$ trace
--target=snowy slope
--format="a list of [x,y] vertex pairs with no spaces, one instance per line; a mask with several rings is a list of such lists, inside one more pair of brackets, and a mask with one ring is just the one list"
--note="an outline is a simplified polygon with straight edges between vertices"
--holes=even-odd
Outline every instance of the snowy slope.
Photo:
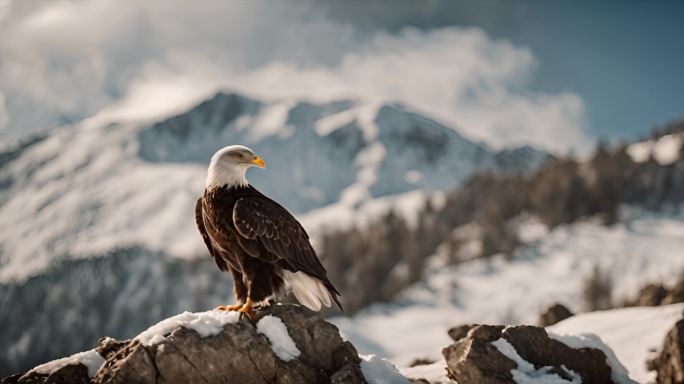
[[[608,228],[591,220],[557,228],[518,250],[510,263],[498,257],[491,260],[474,260],[455,267],[443,267],[440,253],[434,255],[432,268],[426,273],[425,281],[410,287],[395,303],[374,305],[350,319],[340,317],[332,319],[344,336],[353,342],[361,353],[369,353],[388,358],[402,368],[416,358],[441,359],[440,350],[451,342],[446,332],[450,327],[467,323],[508,324],[534,324],[540,311],[549,304],[561,302],[576,312],[584,311],[584,304],[581,296],[583,279],[590,274],[596,263],[613,276],[613,297],[616,301],[633,296],[643,284],[650,282],[673,283],[684,268],[684,257],[680,254],[684,246],[684,214],[663,215],[624,208],[620,223]],[[626,357],[624,362],[631,371],[643,376],[643,368],[633,359]],[[586,331],[594,330],[601,336],[601,329],[594,327]],[[406,371],[429,370],[429,366]],[[582,331],[579,326],[571,330],[576,333]],[[609,345],[616,339],[608,335]],[[623,343],[614,348],[625,348]]]
[[[561,341],[574,348],[589,347],[601,349],[607,355],[607,360],[613,369],[615,382],[635,383],[652,383],[655,378],[654,372],[648,372],[644,363],[652,357],[654,351],[660,348],[667,333],[676,321],[682,318],[683,303],[660,307],[640,307],[591,312],[574,316],[546,329],[550,336]],[[513,376],[518,383],[569,383],[554,374],[541,375],[530,363],[526,364],[508,343],[499,343],[504,339],[500,339],[493,343],[501,350],[501,344],[508,347],[501,351],[519,364]],[[451,382],[446,376],[444,360],[432,364],[400,369],[400,372],[407,377],[414,379],[425,379],[434,384]],[[525,366],[534,373],[533,378],[520,375],[520,365]],[[625,367],[629,367],[629,379],[625,373]]]
[[495,153],[483,146],[469,141],[455,131],[397,105],[381,105],[342,101],[318,105],[293,101],[264,103],[233,94],[220,93],[185,113],[156,123],[131,123],[83,124],[55,131],[52,135],[27,147],[1,157],[0,180],[0,216],[12,219],[0,221],[0,281],[25,278],[43,270],[57,257],[79,257],[102,254],[117,247],[140,246],[152,251],[188,258],[204,255],[205,251],[194,228],[194,202],[203,189],[206,166],[214,151],[227,144],[242,143],[250,146],[267,160],[268,170],[250,170],[249,181],[297,213],[333,204],[348,211],[373,198],[415,190],[436,191],[456,185],[474,171],[484,169],[531,169],[547,158],[545,153],[524,151],[502,163]]
[[569,318],[548,328],[550,332],[561,335],[566,334],[592,333],[597,335],[608,345],[612,348],[621,362],[630,369],[631,377],[641,383],[646,383],[655,379],[654,372],[647,371],[645,362],[652,357],[653,351],[659,350],[662,346],[667,333],[677,321],[683,317],[684,303],[660,307],[637,307],[587,313]]

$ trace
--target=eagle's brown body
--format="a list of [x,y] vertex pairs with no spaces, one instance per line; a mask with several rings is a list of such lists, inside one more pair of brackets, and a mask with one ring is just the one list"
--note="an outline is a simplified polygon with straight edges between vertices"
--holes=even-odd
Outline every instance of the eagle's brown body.
[[286,284],[287,277],[301,272],[321,283],[339,307],[338,293],[328,278],[309,241],[307,233],[298,221],[284,208],[258,191],[250,185],[245,186],[224,186],[207,188],[202,196],[198,199],[195,210],[197,226],[210,253],[222,271],[231,271],[234,282],[234,292],[239,302],[246,302],[248,298],[255,303],[270,299],[283,290]]

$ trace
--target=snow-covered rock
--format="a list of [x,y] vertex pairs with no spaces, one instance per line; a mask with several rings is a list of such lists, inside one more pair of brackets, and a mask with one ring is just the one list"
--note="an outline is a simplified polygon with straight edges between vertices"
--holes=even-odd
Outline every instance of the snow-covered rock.
[[664,384],[675,384],[684,380],[684,318],[675,323],[667,334],[656,356],[648,361],[648,369],[655,372],[655,383]]
[[266,336],[270,343],[273,351],[282,361],[289,361],[298,357],[301,353],[290,336],[284,323],[278,318],[271,315],[266,315],[257,324],[257,332]]
[[203,338],[216,335],[221,332],[226,324],[238,323],[239,319],[239,313],[212,310],[207,312],[196,313],[186,312],[166,319],[149,328],[134,338],[144,345],[149,346],[157,344],[165,340],[165,336],[170,334],[176,329],[181,327],[195,331],[199,336]]
[[[335,326],[325,321],[317,314],[303,307],[294,305],[275,305],[267,310],[257,312],[256,325],[245,319],[239,319],[238,314],[213,311],[180,314],[152,326],[132,340],[120,341],[102,337],[96,349],[41,365],[22,375],[11,378],[13,383],[47,383],[69,372],[68,383],[159,383],[227,382],[248,384],[301,383],[325,382],[357,384],[365,383],[376,384],[401,382],[375,379],[373,375],[385,376],[392,368],[390,363],[368,359],[361,360],[353,345],[342,340]],[[366,371],[370,374],[365,382],[363,375]],[[395,377],[404,378],[395,370]]]
[[120,338],[132,337],[159,320],[184,311],[203,311],[229,302],[231,282],[218,269],[210,258],[193,261],[173,257],[138,247],[118,249],[96,257],[57,261],[46,271],[23,282],[7,282],[0,287],[0,308],[11,308],[0,315],[2,326],[0,334],[0,376],[27,369],[42,362],[88,349],[104,334]]
[[34,373],[40,375],[49,375],[69,365],[77,365],[81,364],[87,368],[88,376],[93,377],[105,361],[103,357],[95,350],[91,350],[83,352],[77,353],[71,356],[51,361],[47,363],[37,366],[30,371],[29,374]]
[[586,336],[566,336],[567,341],[559,341],[547,334],[543,328],[531,326],[496,326],[483,325],[472,328],[466,337],[443,349],[449,377],[462,384],[480,383],[503,384],[513,383],[522,384],[552,384],[609,383],[636,384],[629,377],[627,371],[615,357],[610,348],[604,345],[598,337],[591,338],[589,343]]
[[641,383],[651,382],[655,377],[655,373],[647,371],[646,362],[653,357],[653,352],[660,349],[667,333],[682,316],[684,304],[674,304],[669,306],[651,307],[635,307],[594,312],[576,315],[548,328],[551,333],[559,335],[590,333],[596,335],[615,352],[616,357],[629,369],[630,375],[633,379]]

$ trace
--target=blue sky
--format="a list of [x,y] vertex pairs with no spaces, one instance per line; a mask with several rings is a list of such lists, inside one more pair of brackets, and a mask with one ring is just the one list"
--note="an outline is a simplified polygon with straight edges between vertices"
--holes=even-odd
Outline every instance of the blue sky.
[[364,29],[382,28],[397,31],[409,25],[428,30],[454,25],[480,27],[493,38],[506,39],[516,44],[529,47],[538,59],[539,65],[530,85],[531,89],[549,92],[569,91],[577,94],[586,102],[587,130],[592,138],[635,138],[648,133],[652,127],[684,115],[684,1],[488,1],[479,2],[457,1],[441,1],[414,3],[399,0],[399,6],[387,13],[384,1],[374,1],[371,8],[358,4],[333,6],[330,13],[353,20]]
[[533,84],[536,88],[553,92],[561,89],[575,92],[583,98],[587,107],[588,129],[592,136],[609,138],[636,137],[646,134],[652,126],[684,115],[684,22],[684,2],[643,2],[633,1],[620,3],[600,2],[548,2],[539,4],[542,8],[529,14],[529,26],[509,32],[509,38],[531,47],[537,54],[542,64]]
[[431,1],[307,2],[206,2],[180,3],[79,1],[27,2],[0,0],[0,137],[4,143],[105,112],[114,116],[150,117],[181,109],[219,89],[231,89],[259,98],[303,98],[324,100],[347,97],[373,101],[399,101],[458,129],[467,136],[496,146],[530,144],[561,152],[590,149],[596,139],[631,139],[646,135],[654,126],[682,116],[684,109],[684,76],[681,69],[684,58],[684,2],[504,1],[453,2]]

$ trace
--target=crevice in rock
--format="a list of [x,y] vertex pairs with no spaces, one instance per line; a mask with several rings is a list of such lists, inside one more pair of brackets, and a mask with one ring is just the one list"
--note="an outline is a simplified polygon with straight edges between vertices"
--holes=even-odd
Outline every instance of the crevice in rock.
[[182,349],[174,345],[173,344],[173,348],[175,348],[184,360],[188,362],[193,368],[197,374],[202,380],[204,382],[208,384],[210,384],[210,382],[191,360],[185,354]]
[[142,349],[146,354],[148,358],[151,363],[152,367],[155,371],[155,384],[159,382],[161,377],[162,377],[160,372],[156,364],[156,362],[152,355],[152,353],[146,347],[141,344],[140,345]]
[[[247,353],[246,353],[249,359],[252,363],[254,367],[254,371],[256,371],[262,378],[266,383],[271,382],[275,384],[276,382],[275,377],[273,381],[271,381],[263,375],[257,364],[252,356],[251,351],[248,350]],[[277,379],[277,374],[276,377]]]

